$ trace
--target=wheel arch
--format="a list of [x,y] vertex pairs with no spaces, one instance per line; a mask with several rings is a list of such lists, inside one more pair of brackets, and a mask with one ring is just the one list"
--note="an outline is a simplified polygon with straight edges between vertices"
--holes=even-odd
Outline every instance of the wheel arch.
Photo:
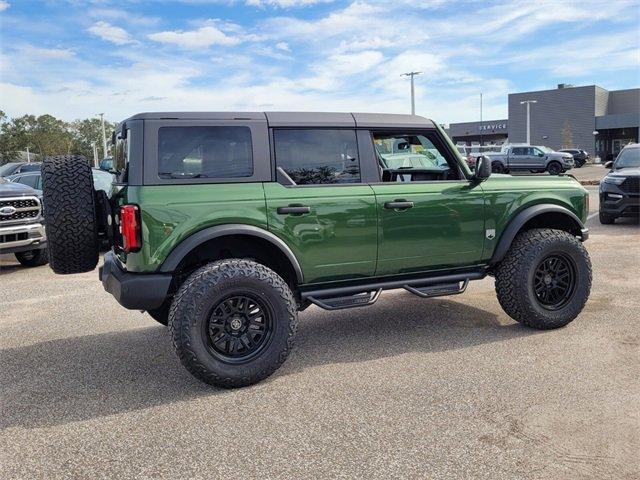
[[304,280],[302,269],[295,255],[286,243],[271,232],[256,226],[240,224],[226,224],[206,228],[191,235],[185,239],[171,251],[158,270],[164,273],[172,273],[179,269],[189,257],[199,250],[216,242],[229,241],[240,239],[255,240],[257,246],[262,246],[271,251],[266,253],[277,253],[279,261],[286,261],[287,266],[290,270],[296,284],[302,284]]
[[499,239],[493,254],[488,265],[494,265],[498,263],[503,259],[516,236],[522,231],[534,228],[551,228],[566,231],[582,239],[582,241],[586,240],[588,236],[588,231],[583,224],[577,215],[565,207],[559,205],[549,204],[540,204],[527,207],[514,216],[505,229]]

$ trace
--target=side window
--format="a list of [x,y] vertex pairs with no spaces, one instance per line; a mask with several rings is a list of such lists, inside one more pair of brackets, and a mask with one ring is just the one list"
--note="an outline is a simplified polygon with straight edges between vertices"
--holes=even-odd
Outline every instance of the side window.
[[38,176],[36,175],[24,175],[17,179],[16,181],[23,184],[33,188],[37,188],[37,184]]
[[160,178],[175,178],[179,179],[194,178],[226,178],[249,177],[253,175],[253,161],[252,154],[251,133],[249,127],[215,126],[187,126],[183,127],[161,127],[158,132],[158,174]]
[[357,183],[361,181],[360,169],[355,130],[305,129],[275,129],[274,134],[275,158],[277,166],[282,168],[297,185],[352,183]]
[[435,132],[425,132],[424,134],[408,133],[373,132],[373,138],[379,166],[382,172],[382,182],[403,181],[422,181],[455,180],[459,179],[458,171],[455,160],[450,153],[439,140]]
[[512,150],[512,154],[515,155],[525,155],[526,153],[526,149],[521,147],[514,147]]

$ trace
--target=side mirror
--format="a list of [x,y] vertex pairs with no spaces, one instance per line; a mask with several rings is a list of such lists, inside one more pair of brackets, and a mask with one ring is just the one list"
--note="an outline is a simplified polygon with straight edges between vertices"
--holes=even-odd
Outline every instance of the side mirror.
[[492,171],[491,166],[491,162],[489,158],[483,155],[482,155],[477,158],[474,179],[480,182],[485,180],[490,177]]
[[608,161],[604,163],[604,167],[608,169],[612,169],[613,165],[614,162],[612,161]]

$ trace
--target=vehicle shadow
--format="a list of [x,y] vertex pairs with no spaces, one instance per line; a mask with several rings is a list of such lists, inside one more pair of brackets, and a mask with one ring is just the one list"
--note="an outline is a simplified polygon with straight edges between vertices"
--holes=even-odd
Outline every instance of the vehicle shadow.
[[[197,381],[183,369],[173,351],[167,330],[160,326],[56,340],[0,351],[0,428],[52,426],[144,409],[208,395],[214,403],[217,395],[235,395],[233,391],[217,389]],[[514,323],[501,324],[493,313],[449,300],[432,300],[427,302],[411,295],[396,294],[383,297],[377,305],[368,308],[342,312],[328,312],[312,309],[302,313],[294,355],[274,377],[278,378],[318,365],[348,362],[356,362],[395,356],[414,351],[429,352],[469,348],[481,344],[500,342],[535,333]],[[269,388],[268,381],[261,388]]]

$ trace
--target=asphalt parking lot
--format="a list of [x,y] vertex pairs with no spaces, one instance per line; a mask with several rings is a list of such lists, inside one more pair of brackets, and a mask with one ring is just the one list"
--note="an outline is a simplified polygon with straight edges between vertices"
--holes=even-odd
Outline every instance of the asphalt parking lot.
[[[172,350],[168,333],[145,314],[124,310],[102,289],[95,272],[74,276],[54,276],[48,267],[24,270],[9,255],[0,258],[0,478],[320,478],[487,478],[510,479],[601,478],[628,479],[640,477],[640,353],[638,273],[640,269],[640,227],[630,220],[603,227],[594,216],[588,222],[592,236],[586,244],[592,258],[594,278],[590,300],[579,318],[563,330],[540,332],[521,327],[502,312],[495,297],[492,278],[473,283],[465,295],[426,301],[404,292],[386,292],[374,307],[331,313],[313,307],[302,313],[296,348],[283,368],[260,385],[233,391],[218,390],[197,382],[182,368]],[[591,212],[597,212],[597,187],[591,187]]]

